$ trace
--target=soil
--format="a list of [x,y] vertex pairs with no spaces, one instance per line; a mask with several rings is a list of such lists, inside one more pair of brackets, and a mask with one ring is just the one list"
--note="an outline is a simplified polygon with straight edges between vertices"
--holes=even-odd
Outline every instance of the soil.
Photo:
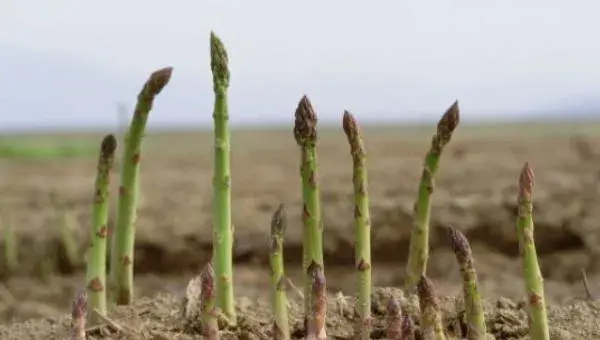
[[[585,339],[600,335],[595,320],[599,304],[587,301],[581,271],[586,271],[592,295],[600,290],[600,210],[594,209],[600,202],[596,154],[600,154],[600,139],[546,132],[534,134],[508,127],[502,137],[498,131],[462,128],[445,151],[435,186],[432,216],[431,255],[428,270],[441,296],[460,296],[460,275],[442,230],[449,224],[463,231],[471,242],[483,294],[489,302],[488,318],[498,339],[521,338],[525,320],[522,309],[523,287],[515,230],[517,179],[523,163],[530,162],[536,174],[534,214],[536,225],[536,242],[556,339]],[[142,162],[142,200],[138,216],[135,261],[137,303],[132,307],[115,309],[110,316],[116,322],[157,339],[170,339],[183,330],[177,312],[181,292],[210,256],[212,135],[204,132],[148,135]],[[9,275],[3,268],[0,289],[0,321],[13,326],[0,328],[2,339],[64,339],[71,297],[82,287],[82,263],[67,262],[51,197],[57,194],[67,213],[84,254],[91,212],[92,187],[96,160],[91,157],[50,161],[0,160],[0,187],[3,218],[15,227],[20,243],[20,270]],[[263,294],[268,288],[267,250],[270,216],[280,202],[286,205],[289,219],[285,247],[286,269],[292,281],[300,283],[301,241],[299,163],[297,147],[290,131],[234,131],[232,138],[233,219],[236,233],[234,248],[236,293],[250,329],[264,329],[270,315]],[[372,222],[373,283],[380,287],[402,287],[408,247],[412,211],[423,160],[433,128],[422,134],[400,129],[366,130]],[[331,294],[353,295],[353,258],[351,160],[342,129],[321,133],[319,141],[319,170],[325,227],[324,246],[327,283]],[[351,316],[343,316],[332,306],[329,318],[331,339],[344,339],[351,326]],[[90,330],[91,339],[127,338],[127,334],[116,334],[113,326]],[[451,307],[445,315],[449,326],[457,310]],[[253,338],[248,330],[238,330],[239,339]],[[112,180],[113,199],[117,191],[118,170]],[[195,338],[185,333],[179,339]],[[61,136],[76,140],[82,136]]]

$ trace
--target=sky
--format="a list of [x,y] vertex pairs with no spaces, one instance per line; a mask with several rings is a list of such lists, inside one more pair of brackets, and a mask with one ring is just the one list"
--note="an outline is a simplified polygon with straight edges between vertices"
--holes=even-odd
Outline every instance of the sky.
[[600,46],[598,42],[600,1],[535,0],[521,1],[361,1],[341,0],[289,2],[280,1],[152,0],[105,1],[45,0],[0,0],[0,130],[51,127],[97,127],[116,126],[119,122],[118,105],[124,105],[129,115],[139,90],[151,72],[166,65],[174,68],[171,82],[158,97],[149,121],[150,127],[203,125],[210,127],[213,101],[209,54],[209,37],[212,29],[223,41],[229,51],[231,73],[230,104],[231,123],[236,125],[291,124],[298,100],[305,94],[310,98],[322,123],[339,124],[343,110],[351,110],[361,122],[435,121],[454,100],[459,100],[462,120],[509,119],[546,111],[600,113]]

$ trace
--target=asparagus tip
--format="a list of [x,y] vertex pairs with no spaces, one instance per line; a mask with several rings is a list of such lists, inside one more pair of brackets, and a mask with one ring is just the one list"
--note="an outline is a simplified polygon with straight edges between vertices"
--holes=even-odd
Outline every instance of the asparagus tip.
[[422,301],[432,302],[435,301],[436,297],[435,289],[431,280],[424,275],[421,275],[420,279],[417,284],[417,290],[419,298]]
[[316,127],[317,123],[317,119],[316,114],[308,97],[304,95],[299,102],[295,114],[295,119],[294,132],[295,138],[299,146],[305,147],[308,146],[314,146],[317,139],[317,131]]
[[73,301],[72,306],[72,318],[75,319],[79,319],[83,317],[85,317],[86,312],[87,300],[87,292],[85,289],[81,289],[76,295]]
[[101,145],[101,153],[103,157],[107,157],[111,155],[115,152],[117,146],[117,142],[115,136],[112,134],[107,134],[103,139]]
[[407,340],[412,339],[413,331],[413,324],[411,319],[409,315],[404,315],[403,318],[401,328],[402,335],[402,339],[406,339]]
[[202,290],[201,288],[201,301],[207,301],[214,297],[214,271],[210,262],[208,262],[205,266],[201,272],[200,277]]
[[471,249],[467,239],[463,233],[456,229],[451,226],[447,227],[451,247],[454,252],[461,263],[466,261],[466,259],[471,255]]
[[387,307],[387,312],[388,316],[397,316],[401,315],[401,310],[400,306],[398,302],[394,297],[390,297]]
[[279,235],[283,234],[287,226],[286,214],[285,207],[283,203],[281,203],[278,207],[273,216],[272,215],[271,228],[271,234],[274,235]]
[[449,137],[459,124],[460,120],[460,112],[458,100],[456,100],[446,111],[438,123],[438,134]]
[[519,179],[519,193],[522,198],[527,198],[531,196],[533,188],[534,182],[534,173],[528,162],[526,162],[522,169]]
[[158,95],[162,90],[169,82],[172,75],[173,67],[165,67],[160,69],[153,72],[146,83],[146,92],[152,95]]
[[213,81],[218,79],[224,81],[224,86],[228,85],[230,75],[228,66],[229,60],[227,52],[225,47],[223,43],[219,37],[211,30],[210,37],[210,44],[211,66],[212,71],[213,75]]
[[71,338],[73,340],[86,340],[86,327],[87,305],[87,293],[86,289],[81,289],[76,295],[72,303],[71,320],[71,329],[72,333]]
[[345,110],[343,116],[343,129],[345,133],[348,137],[350,139],[358,134],[358,126],[355,118],[352,113],[348,112],[350,111]]

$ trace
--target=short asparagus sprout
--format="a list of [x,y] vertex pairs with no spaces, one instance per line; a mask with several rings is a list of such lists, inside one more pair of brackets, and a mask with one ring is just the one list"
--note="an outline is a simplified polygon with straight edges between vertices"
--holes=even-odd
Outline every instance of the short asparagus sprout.
[[326,281],[323,269],[314,261],[309,267],[309,272],[311,275],[311,300],[309,304],[310,308],[309,313],[306,318],[307,322],[305,340],[327,340],[326,329],[326,311],[327,307],[326,286]]
[[106,269],[108,226],[109,187],[111,170],[113,166],[117,141],[113,135],[106,135],[102,141],[100,149],[100,153],[97,166],[97,172],[95,183],[92,217],[91,242],[91,246],[89,250],[86,272],[87,286],[87,292],[90,302],[90,307],[96,309],[98,313],[104,316],[106,315]]
[[270,253],[272,306],[274,315],[273,328],[273,339],[280,340],[286,340],[290,339],[290,333],[288,315],[283,253],[284,234],[287,226],[287,219],[284,205],[280,204],[272,218],[271,225],[271,244]]
[[415,338],[415,331],[413,322],[409,315],[404,315],[402,319],[402,327],[401,325],[402,335],[401,340],[414,340]]
[[369,206],[367,172],[366,161],[366,152],[360,129],[356,120],[350,112],[345,111],[343,117],[343,128],[348,140],[353,161],[354,212],[355,226],[355,265],[357,272],[357,288],[358,310],[359,317],[355,326],[355,333],[356,339],[369,340],[372,327],[371,306],[371,252],[370,237],[371,227]]
[[87,306],[87,295],[86,290],[82,290],[77,293],[74,299],[72,304],[71,319],[71,340],[86,340],[86,328]]
[[200,297],[201,301],[202,325],[203,335],[206,340],[219,340],[220,336],[218,322],[218,309],[215,303],[216,294],[215,293],[215,274],[211,264],[207,263],[202,271],[200,275],[201,279],[201,293]]
[[524,272],[525,288],[528,298],[528,302],[530,322],[530,335],[532,340],[546,340],[550,339],[544,293],[543,279],[538,262],[534,239],[534,224],[532,214],[533,207],[532,200],[532,194],[534,183],[534,174],[532,169],[527,162],[522,169],[519,180],[518,209],[517,232],[520,253]]
[[459,123],[459,107],[456,100],[444,114],[438,123],[436,134],[433,136],[430,149],[426,156],[418,191],[418,197],[414,209],[414,221],[410,241],[406,283],[405,288],[410,291],[422,275],[425,275],[428,261],[431,202],[431,197],[434,190],[434,179],[438,171],[440,158],[443,150],[450,140],[454,131]]
[[421,315],[421,322],[420,326],[421,330],[421,336],[423,340],[446,340],[446,338],[443,327],[442,322],[439,303],[433,284],[427,277],[423,275],[417,285],[417,289],[419,300]]
[[321,211],[319,185],[317,175],[317,154],[316,150],[317,134],[317,116],[307,96],[303,96],[298,104],[295,114],[294,135],[297,143],[300,148],[301,158],[302,193],[303,203],[302,215],[303,227],[303,271],[305,276],[304,287],[304,306],[305,316],[309,315],[313,278],[310,269],[311,265],[315,263],[324,271],[322,240],[323,227],[321,217]]
[[153,72],[138,95],[136,107],[126,137],[122,163],[117,217],[113,242],[111,263],[112,277],[116,290],[116,302],[120,305],[130,305],[133,300],[133,271],[135,236],[135,226],[139,201],[139,188],[140,164],[142,148],[142,138],[145,132],[149,114],[152,109],[155,98],[169,82],[172,74],[172,67],[167,67]]
[[392,340],[403,340],[403,329],[402,331],[403,319],[402,312],[400,306],[398,302],[394,297],[390,297],[387,308],[387,318],[386,335],[387,339]]
[[463,291],[467,323],[467,336],[469,340],[486,340],[486,332],[485,317],[481,297],[478,286],[477,275],[474,265],[474,260],[472,254],[471,248],[466,237],[458,230],[450,226],[448,232],[451,247],[459,264],[463,283]]

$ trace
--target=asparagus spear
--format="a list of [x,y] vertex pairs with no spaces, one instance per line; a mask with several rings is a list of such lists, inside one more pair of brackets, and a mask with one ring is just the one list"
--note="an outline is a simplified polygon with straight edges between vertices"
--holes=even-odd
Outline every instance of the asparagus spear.
[[358,309],[359,317],[355,326],[355,338],[366,340],[370,339],[370,333],[372,328],[371,305],[371,256],[370,233],[370,218],[366,161],[366,153],[360,130],[356,120],[350,112],[345,111],[343,118],[343,128],[347,136],[350,147],[353,160],[354,214],[355,222],[355,264],[357,272],[357,287]]
[[117,141],[113,135],[109,134],[102,140],[97,167],[97,175],[95,181],[95,187],[92,217],[91,246],[86,270],[87,288],[87,293],[90,299],[90,307],[95,308],[102,315],[106,316],[106,259],[107,253],[106,249],[108,232],[107,224],[108,220],[108,209],[110,176],[114,161],[115,152],[117,145]]
[[324,269],[323,259],[322,238],[323,228],[321,218],[321,212],[319,186],[317,175],[317,154],[316,150],[317,134],[317,119],[316,114],[307,96],[303,96],[298,105],[295,114],[294,136],[301,152],[301,166],[303,209],[302,213],[303,229],[303,271],[305,275],[304,290],[305,303],[304,305],[305,317],[309,315],[310,311],[309,301],[312,289],[312,274],[310,270],[311,263],[316,263],[320,268]]
[[391,297],[388,303],[387,310],[387,320],[386,335],[387,339],[392,340],[404,340],[402,327],[403,325],[403,319],[402,312],[400,306],[395,298]]
[[404,315],[402,320],[402,324],[401,328],[402,332],[401,340],[413,340],[415,339],[414,330],[414,326],[412,321],[409,315]]
[[111,265],[113,280],[116,286],[116,303],[122,305],[129,305],[133,299],[133,271],[135,224],[137,216],[139,189],[140,160],[142,148],[142,138],[144,134],[148,117],[156,97],[168,83],[172,74],[172,67],[167,67],[153,72],[138,95],[137,102],[133,116],[127,135],[123,157],[121,175],[121,181],[119,190],[118,214],[113,243]]
[[448,231],[451,247],[459,264],[463,282],[463,289],[464,299],[467,321],[467,335],[469,340],[486,340],[486,332],[485,317],[477,280],[477,273],[474,266],[474,261],[471,249],[467,239],[459,230],[449,227]]
[[78,292],[72,303],[71,322],[71,340],[86,340],[86,335],[87,295],[86,290],[82,290]]
[[283,247],[284,237],[284,233],[287,226],[287,220],[284,205],[280,204],[272,218],[271,225],[271,244],[270,253],[272,305],[274,315],[273,330],[273,338],[277,340],[286,340],[290,339],[290,333],[288,317],[286,289],[284,270]]
[[423,275],[417,285],[417,289],[421,313],[421,334],[423,340],[446,340],[442,323],[439,304],[433,284],[427,277]]
[[312,262],[308,269],[312,279],[311,286],[311,299],[309,305],[309,313],[306,318],[307,322],[305,340],[327,340],[326,329],[326,310],[327,306],[326,289],[326,281],[323,269],[320,265],[315,262]]
[[202,288],[200,297],[201,301],[201,313],[203,337],[207,340],[219,340],[220,336],[219,332],[218,323],[217,307],[215,305],[215,275],[212,267],[210,263],[207,263],[201,273],[201,284]]
[[525,288],[528,296],[528,300],[530,323],[530,335],[533,340],[549,340],[549,331],[544,296],[543,278],[539,267],[538,262],[534,239],[534,225],[532,215],[533,206],[532,203],[532,192],[534,184],[534,173],[528,163],[525,163],[520,175],[519,182],[518,207],[517,232],[520,254],[522,258],[522,262],[525,279]]
[[412,289],[422,275],[425,275],[427,266],[429,247],[429,237],[431,202],[431,198],[434,188],[434,177],[438,171],[440,158],[443,150],[450,140],[454,131],[459,123],[459,110],[458,101],[455,101],[444,114],[438,123],[436,134],[433,136],[430,149],[426,156],[418,191],[418,198],[415,205],[414,218],[414,223],[411,234],[407,269],[406,290]]
[[215,34],[211,31],[210,42],[211,66],[213,77],[213,88],[215,97],[213,117],[214,121],[214,167],[213,190],[213,257],[215,262],[216,288],[216,297],[217,305],[232,324],[236,324],[236,316],[234,302],[232,263],[233,239],[233,228],[231,218],[231,183],[230,160],[230,140],[228,126],[229,115],[227,94],[230,78],[230,73],[228,67],[228,55],[224,45]]

